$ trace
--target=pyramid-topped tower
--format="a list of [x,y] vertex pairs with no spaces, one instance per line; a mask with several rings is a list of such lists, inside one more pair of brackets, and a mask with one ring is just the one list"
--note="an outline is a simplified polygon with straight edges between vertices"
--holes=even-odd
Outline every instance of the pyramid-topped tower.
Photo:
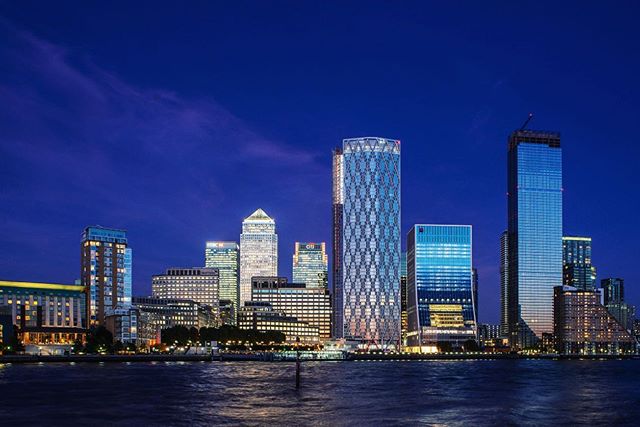
[[278,240],[275,228],[275,221],[263,210],[259,208],[243,221],[240,239],[240,307],[242,307],[246,301],[251,301],[251,281],[253,277],[264,276],[277,276],[278,252]]

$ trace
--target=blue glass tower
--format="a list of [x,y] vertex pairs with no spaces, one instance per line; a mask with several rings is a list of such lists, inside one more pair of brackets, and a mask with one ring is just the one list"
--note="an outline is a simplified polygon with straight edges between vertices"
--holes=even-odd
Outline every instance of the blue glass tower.
[[419,224],[414,226],[408,234],[407,245],[408,340],[409,345],[433,346],[446,341],[454,346],[460,346],[470,339],[476,339],[476,320],[473,293],[472,242],[472,227],[468,225],[425,225]]
[[559,133],[528,130],[517,130],[510,135],[508,149],[508,309],[509,338],[512,348],[521,349],[535,346],[545,333],[553,333],[553,307],[554,287],[563,284],[562,210],[562,156]]
[[342,331],[344,337],[361,340],[367,343],[382,346],[399,344],[401,331],[400,276],[400,141],[380,138],[365,137],[344,140],[341,156],[341,181],[333,186],[339,188],[342,196],[342,280],[335,291],[342,294],[334,299],[342,302],[343,320]]

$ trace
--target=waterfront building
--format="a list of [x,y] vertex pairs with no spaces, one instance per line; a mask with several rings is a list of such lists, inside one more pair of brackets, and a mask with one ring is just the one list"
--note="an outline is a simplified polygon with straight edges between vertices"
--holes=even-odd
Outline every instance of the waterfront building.
[[138,343],[138,324],[139,312],[137,308],[130,305],[127,307],[117,308],[109,312],[105,317],[105,327],[112,332],[114,341],[119,341],[123,343]]
[[295,283],[303,283],[310,287],[328,288],[328,259],[325,248],[325,243],[306,243],[296,242],[294,248],[292,276]]
[[599,293],[593,290],[584,290],[566,286],[559,286],[554,288],[554,327],[555,347],[557,352],[570,355],[595,354],[616,354],[634,352],[636,347],[636,340],[607,310],[601,303]]
[[218,325],[216,314],[211,306],[205,305],[189,299],[145,297],[133,297],[133,304],[139,310],[138,329],[138,340],[145,345],[150,346],[160,343],[161,335],[161,331],[176,326],[183,326],[187,328],[194,327],[198,329],[205,327],[214,327]]
[[85,227],[81,240],[81,283],[85,288],[87,295],[87,318],[90,326],[97,325],[105,325],[106,316],[113,314],[114,310],[130,308],[131,302],[132,278],[132,250],[128,246],[126,231],[98,226]]
[[240,237],[240,286],[239,290],[240,300],[240,307],[245,302],[251,300],[251,278],[261,276],[277,276],[278,262],[278,237],[275,230],[275,221],[271,218],[262,209],[258,209],[245,219],[242,224],[242,233]]
[[478,272],[476,268],[472,268],[472,293],[474,312],[474,318],[476,319],[476,323],[477,325],[479,315],[478,308],[479,307],[478,302]]
[[[84,286],[78,285],[16,281],[0,281],[0,307],[5,318],[2,327],[3,340],[5,340],[5,328],[8,336],[16,331],[20,341],[24,344],[72,344],[77,340],[83,340],[87,329],[87,321],[86,296]],[[13,328],[8,327],[13,324]]]
[[320,340],[328,340],[331,336],[331,304],[329,290],[323,287],[309,286],[304,283],[289,283],[285,277],[253,277],[252,282],[252,301],[268,302],[274,310],[296,318],[318,328]]
[[562,155],[559,133],[521,129],[514,132],[509,136],[508,151],[508,311],[509,338],[512,348],[517,349],[537,347],[544,333],[553,333],[554,324],[553,309],[554,287],[562,285],[563,277],[562,248]]
[[478,334],[481,342],[483,344],[493,341],[497,341],[502,337],[501,326],[500,324],[480,324],[478,328],[479,330]]
[[400,261],[400,140],[365,137],[344,140],[342,150],[334,152],[334,164],[342,165],[337,174],[334,168],[334,178],[341,182],[334,182],[334,198],[338,187],[342,202],[342,220],[340,226],[342,272],[336,291],[336,304],[342,304],[337,310],[342,309],[342,337],[360,341],[372,346],[389,348],[399,346],[401,334]]
[[219,304],[220,304],[219,310],[220,312],[220,322],[224,325],[237,325],[237,312],[236,307],[231,300],[220,300]]
[[603,294],[603,302],[609,313],[613,315],[624,328],[630,332],[633,328],[633,323],[635,319],[635,306],[629,304],[625,302],[624,293],[624,280],[620,278],[606,278],[601,281],[601,286]]
[[342,152],[342,148],[336,148],[333,152],[332,161],[332,274],[332,307],[333,313],[332,336],[335,338],[342,338],[344,333],[343,284],[343,224],[344,202],[344,168]]
[[502,337],[508,337],[509,335],[508,311],[509,303],[508,293],[509,289],[508,283],[509,277],[509,263],[508,258],[509,254],[508,243],[508,231],[504,231],[501,235],[500,240],[500,324]]
[[241,329],[257,330],[262,332],[269,331],[277,331],[282,332],[285,336],[285,341],[289,343],[296,343],[298,337],[302,343],[315,344],[320,342],[319,330],[317,326],[313,326],[296,318],[274,310],[272,306],[268,302],[262,301],[247,301],[240,309],[238,316],[238,324]]
[[406,251],[401,252],[400,281],[401,309],[401,340],[402,346],[406,346],[407,344],[408,323],[407,314],[407,255]]
[[569,236],[562,237],[563,249],[563,284],[585,290],[591,290],[595,289],[596,273],[595,267],[591,265],[591,253],[592,241],[591,237]]
[[192,300],[198,303],[210,306],[217,317],[219,313],[219,273],[217,268],[200,267],[186,268],[168,268],[164,274],[156,275],[152,276],[152,294],[154,298]]
[[[205,251],[205,267],[218,269],[219,273],[219,297],[222,306],[222,301],[229,301],[231,304],[231,311],[236,314],[239,303],[239,247],[236,242],[220,241],[207,241]],[[236,325],[235,315],[231,316],[225,317],[227,324]]]
[[472,280],[472,227],[468,225],[439,225],[417,224],[410,230],[407,240],[408,342],[410,346],[432,347],[446,343],[454,347],[462,347],[467,340],[476,340],[477,326],[473,301]]

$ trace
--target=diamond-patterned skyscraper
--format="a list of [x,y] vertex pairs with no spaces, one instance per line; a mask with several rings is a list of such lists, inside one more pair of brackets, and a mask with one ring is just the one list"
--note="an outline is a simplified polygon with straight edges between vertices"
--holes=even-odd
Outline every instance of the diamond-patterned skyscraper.
[[343,314],[343,336],[382,346],[399,345],[401,328],[400,273],[400,141],[381,138],[365,137],[343,140],[341,184],[343,195],[342,242],[342,281],[334,291],[341,293]]

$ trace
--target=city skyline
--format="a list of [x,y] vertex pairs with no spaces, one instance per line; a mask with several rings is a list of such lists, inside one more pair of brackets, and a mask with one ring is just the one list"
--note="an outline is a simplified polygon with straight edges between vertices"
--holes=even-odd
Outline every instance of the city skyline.
[[[441,70],[429,71],[424,77],[406,73],[411,65],[421,70],[432,62],[400,63],[387,72],[373,69],[362,84],[352,75],[328,93],[331,99],[309,88],[301,92],[310,99],[304,105],[290,89],[275,102],[259,86],[283,88],[288,77],[297,88],[303,81],[295,68],[277,78],[278,69],[265,71],[258,83],[240,92],[247,75],[234,79],[229,70],[237,70],[241,60],[233,55],[210,83],[198,75],[190,82],[184,75],[195,68],[181,64],[177,81],[161,70],[155,54],[126,66],[131,52],[119,41],[111,48],[95,34],[79,43],[78,23],[71,13],[58,29],[44,23],[44,16],[60,16],[45,6],[40,15],[32,10],[31,19],[4,5],[0,29],[9,42],[0,49],[1,61],[9,65],[3,79],[7,97],[17,109],[0,113],[0,128],[3,132],[3,206],[0,216],[8,232],[0,243],[0,270],[4,279],[73,283],[78,277],[77,258],[78,235],[87,224],[125,229],[134,254],[133,295],[150,295],[152,275],[174,265],[199,265],[206,240],[238,241],[241,219],[260,205],[277,220],[280,245],[278,273],[291,279],[291,248],[294,241],[322,241],[331,244],[331,149],[345,138],[371,134],[390,135],[402,140],[403,186],[402,239],[415,223],[470,224],[474,226],[474,265],[479,268],[480,322],[497,323],[499,310],[499,237],[505,226],[505,139],[533,110],[536,114],[530,127],[556,129],[563,134],[564,234],[593,237],[593,263],[598,269],[598,278],[622,277],[628,285],[626,298],[632,305],[640,302],[639,277],[632,265],[638,250],[622,242],[621,235],[634,242],[633,217],[636,204],[632,177],[628,159],[637,157],[638,145],[628,144],[634,108],[629,103],[639,86],[624,76],[638,69],[638,61],[592,43],[585,28],[593,28],[588,17],[551,23],[549,36],[519,35],[511,23],[500,31],[516,35],[512,44],[497,42],[518,65],[525,65],[528,48],[550,51],[539,55],[541,64],[554,63],[555,78],[543,67],[514,67],[524,74],[518,78],[511,69],[498,71],[504,60],[480,41],[471,43],[497,65],[470,59],[476,78],[430,42],[423,47],[443,68],[458,71],[458,77],[447,78]],[[365,35],[383,44],[369,52],[358,52],[348,45],[338,50],[337,56],[351,54],[368,65],[388,56],[414,32],[418,40],[442,40],[456,32],[439,27],[427,35],[412,20],[388,40],[370,32]],[[238,152],[213,167],[200,158],[219,159],[224,147],[214,144],[200,156],[192,155],[211,141],[202,137],[221,116],[229,119],[236,134],[226,128],[214,131],[214,138],[234,144]],[[111,103],[129,112],[145,112],[142,129],[112,110]],[[594,49],[602,63],[621,64],[622,78],[604,65],[599,68],[581,55]],[[377,88],[393,107],[367,105],[367,91]],[[139,47],[148,44],[125,19],[121,29]],[[598,106],[591,107],[576,93],[584,87],[600,95]],[[340,79],[334,74],[328,81],[314,73],[304,78],[317,79],[324,90]],[[56,93],[66,107],[58,111],[43,93]],[[313,63],[304,55],[303,71],[331,54],[322,50]],[[384,21],[375,8],[363,21],[372,24]],[[454,48],[470,40],[464,31],[447,46]],[[271,179],[264,180],[264,168],[271,165],[280,172]],[[611,41],[622,49],[626,42],[623,29]],[[539,20],[543,11],[535,6],[525,21]],[[157,151],[182,151],[186,153],[169,160]],[[93,177],[72,171],[91,164]],[[107,125],[117,122],[120,128],[102,137]],[[163,134],[165,120],[176,124],[172,133]],[[595,66],[599,72],[589,75],[576,70]],[[332,47],[338,43],[324,30],[321,34]],[[95,203],[85,203],[88,189],[94,190]],[[31,87],[16,77],[23,72],[33,82]],[[362,27],[357,27],[355,40],[366,40]],[[295,12],[288,12],[278,22],[294,20]],[[291,50],[297,42],[276,40]],[[20,57],[35,67],[24,70]],[[498,11],[496,20],[508,16],[508,11]],[[32,265],[35,259],[43,260],[43,268]],[[33,103],[32,92],[40,106],[32,111]],[[605,214],[597,205],[613,207]],[[205,70],[221,62],[203,64]],[[617,13],[615,23],[627,18]],[[437,12],[451,13],[445,6]],[[81,143],[94,140],[90,148]],[[575,44],[579,50],[566,53]],[[308,23],[317,30],[318,21]]]

